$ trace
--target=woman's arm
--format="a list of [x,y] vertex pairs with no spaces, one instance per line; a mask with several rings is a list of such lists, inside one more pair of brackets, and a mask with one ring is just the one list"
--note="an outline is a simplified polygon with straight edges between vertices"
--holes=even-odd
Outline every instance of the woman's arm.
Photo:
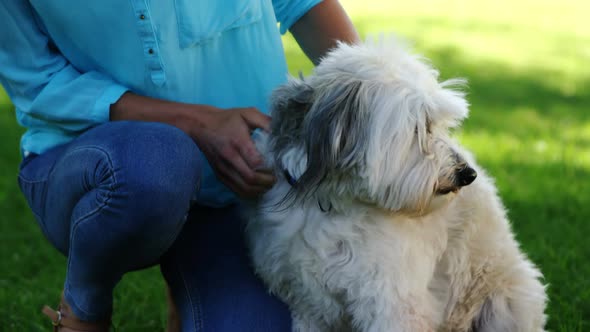
[[338,41],[349,43],[357,43],[360,39],[358,34],[352,23],[343,8],[337,0],[325,0],[312,8],[295,23],[291,26],[290,31],[302,49],[308,57],[314,64],[318,64],[322,56],[328,51],[335,46]]
[[2,25],[0,32],[0,80],[15,107],[32,118],[42,120],[50,126],[72,133],[78,133],[109,120],[109,108],[127,89],[106,75],[95,71],[81,73],[61,54],[38,25],[35,11],[27,1],[0,1],[0,21]]

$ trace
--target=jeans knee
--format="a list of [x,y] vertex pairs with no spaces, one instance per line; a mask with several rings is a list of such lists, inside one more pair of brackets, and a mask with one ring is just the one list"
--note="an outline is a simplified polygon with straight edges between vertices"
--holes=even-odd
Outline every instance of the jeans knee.
[[121,206],[127,216],[128,232],[141,237],[167,238],[166,234],[177,232],[183,224],[192,200],[199,188],[202,156],[194,141],[182,131],[173,126],[155,123],[122,122],[118,130],[123,136],[118,144],[119,153],[114,159],[117,187],[112,193]]

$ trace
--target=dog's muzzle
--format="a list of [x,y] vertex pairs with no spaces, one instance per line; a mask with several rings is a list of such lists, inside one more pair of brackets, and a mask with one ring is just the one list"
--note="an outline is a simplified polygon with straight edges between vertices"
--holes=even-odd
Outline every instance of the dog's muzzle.
[[450,193],[454,193],[458,192],[461,188],[466,186],[470,184],[475,180],[477,176],[477,172],[472,168],[466,165],[462,167],[457,169],[454,174],[453,179],[451,183],[443,182],[442,186],[437,188],[436,194],[441,195],[445,195]]

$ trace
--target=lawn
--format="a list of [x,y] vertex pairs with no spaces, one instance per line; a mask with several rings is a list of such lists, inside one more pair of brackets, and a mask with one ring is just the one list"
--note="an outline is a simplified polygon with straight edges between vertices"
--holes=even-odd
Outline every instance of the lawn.
[[[553,1],[547,0],[425,1],[350,0],[342,1],[362,35],[393,32],[408,39],[440,69],[443,78],[459,76],[468,78],[471,115],[458,134],[462,142],[473,150],[479,162],[495,177],[514,229],[523,249],[544,273],[550,298],[548,329],[552,331],[590,331],[590,242],[585,238],[590,232],[590,51],[590,25],[587,20],[590,2],[582,0]],[[0,297],[0,331],[48,331],[48,322],[39,314],[42,304],[55,304],[64,278],[65,260],[44,239],[17,188],[15,176],[19,160],[18,141],[22,130],[16,126],[12,106],[0,90]],[[116,290],[114,323],[121,331],[160,331],[165,321],[164,290],[157,268],[127,275]],[[291,71],[309,73],[311,66],[287,35],[284,40]]]

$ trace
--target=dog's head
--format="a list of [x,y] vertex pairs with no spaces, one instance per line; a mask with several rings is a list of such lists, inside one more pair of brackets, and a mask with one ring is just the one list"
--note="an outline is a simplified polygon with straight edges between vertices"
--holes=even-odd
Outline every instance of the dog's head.
[[468,106],[462,93],[454,88],[462,84],[462,80],[437,81],[438,73],[421,58],[410,54],[396,42],[381,41],[354,45],[340,44],[322,60],[311,76],[305,79],[292,79],[274,92],[271,106],[273,119],[270,147],[278,173],[293,177],[297,181],[292,183],[291,198],[298,200],[312,198],[330,202],[336,207],[352,200],[373,204],[388,210],[423,214],[441,197],[447,197],[475,179],[476,174],[454,147],[448,136],[449,129],[456,126],[467,116]]

